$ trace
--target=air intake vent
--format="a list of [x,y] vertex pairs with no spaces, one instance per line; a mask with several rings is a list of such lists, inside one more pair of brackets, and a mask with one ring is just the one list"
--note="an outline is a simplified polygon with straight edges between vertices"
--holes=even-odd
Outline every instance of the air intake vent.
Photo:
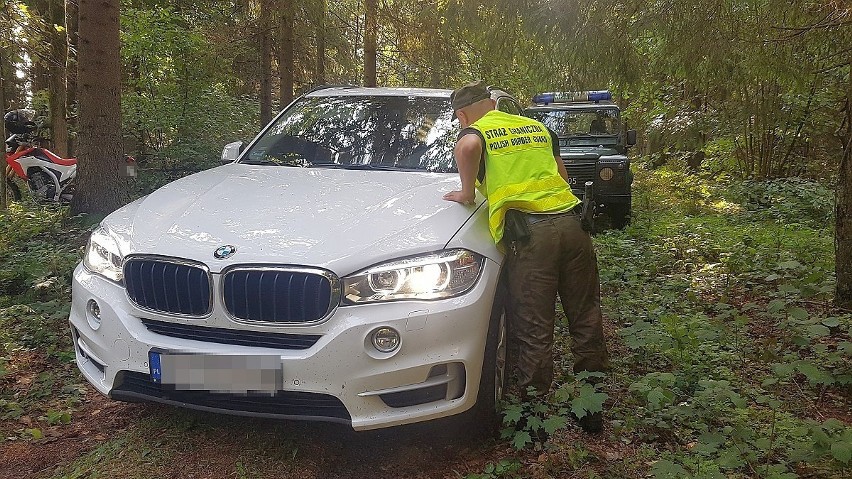
[[211,311],[211,283],[209,271],[202,266],[167,258],[130,258],[124,264],[124,280],[129,298],[140,308],[157,312],[189,316],[204,316]]
[[224,273],[223,286],[224,303],[229,313],[238,320],[256,321],[276,323],[309,323],[318,321],[326,317],[339,302],[339,285],[337,277],[325,271],[282,267],[283,268],[235,268]]

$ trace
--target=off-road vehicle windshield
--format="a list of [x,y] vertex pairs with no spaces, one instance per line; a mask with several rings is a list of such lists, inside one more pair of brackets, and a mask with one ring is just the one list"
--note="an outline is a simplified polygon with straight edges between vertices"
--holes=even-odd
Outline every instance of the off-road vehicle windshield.
[[240,163],[301,167],[314,167],[442,172],[456,172],[453,150],[459,127],[447,98],[406,96],[320,96],[303,98],[277,119],[242,158]]
[[607,136],[619,134],[621,128],[618,110],[612,109],[578,110],[559,109],[545,110],[531,109],[526,112],[531,117],[543,123],[561,138],[566,138],[579,136],[600,135]]

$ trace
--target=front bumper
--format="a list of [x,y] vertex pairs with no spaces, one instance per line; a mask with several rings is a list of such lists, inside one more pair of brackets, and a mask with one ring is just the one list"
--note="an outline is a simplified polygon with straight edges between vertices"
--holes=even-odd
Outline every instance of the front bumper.
[[[101,393],[122,400],[150,400],[198,409],[242,415],[342,422],[362,431],[443,417],[463,412],[475,404],[480,379],[487,331],[500,266],[487,260],[482,276],[470,292],[458,297],[439,301],[409,301],[340,307],[324,323],[308,326],[260,326],[235,323],[224,315],[221,298],[214,298],[213,314],[203,319],[182,319],[140,310],[131,304],[123,287],[91,273],[79,265],[74,273],[70,321],[78,365],[85,378]],[[148,363],[150,350],[245,357],[273,355],[279,357],[284,381],[280,391],[272,396],[167,390],[152,382]],[[308,349],[292,349],[213,342],[179,337],[150,327],[151,321],[188,330],[245,332],[256,335],[265,333],[319,336]],[[398,330],[402,343],[393,353],[380,353],[371,344],[370,333],[382,325]],[[97,301],[101,320],[96,320],[88,306],[91,301]]]

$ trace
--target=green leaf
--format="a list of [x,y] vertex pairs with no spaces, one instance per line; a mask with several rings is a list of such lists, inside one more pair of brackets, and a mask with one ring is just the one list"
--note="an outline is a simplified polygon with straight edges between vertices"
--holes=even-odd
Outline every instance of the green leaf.
[[699,436],[698,441],[703,444],[712,445],[718,445],[724,443],[727,439],[724,435],[717,432],[708,432]]
[[25,432],[29,434],[32,438],[37,440],[43,438],[43,434],[41,430],[41,429],[36,428],[32,428],[30,429],[25,429]]
[[608,394],[596,392],[593,386],[586,384],[581,387],[579,396],[571,401],[571,410],[577,418],[581,418],[590,413],[594,413],[602,411],[602,407],[608,396]]
[[730,392],[728,396],[733,405],[739,408],[747,408],[747,401],[738,394],[734,392]]
[[767,310],[770,314],[774,314],[779,312],[783,310],[786,305],[784,301],[776,299],[769,302]]
[[833,381],[832,376],[808,361],[799,361],[797,364],[797,368],[811,383],[816,384],[830,385]]
[[831,453],[834,458],[838,461],[844,464],[848,464],[852,458],[852,444],[847,441],[839,441],[831,444]]
[[769,438],[759,438],[753,442],[753,445],[760,450],[763,451],[769,452],[769,450],[771,446],[771,442]]
[[511,404],[504,409],[503,416],[503,423],[507,425],[517,424],[520,420],[522,416],[523,408],[520,404]]
[[688,477],[690,476],[689,472],[680,465],[667,460],[660,460],[655,462],[652,468],[651,472],[655,478],[666,479],[676,479]]
[[844,423],[836,418],[829,418],[822,423],[822,426],[830,430],[842,430],[844,427]]
[[543,423],[540,417],[536,416],[532,416],[527,418],[526,430],[531,431],[537,431],[543,427]]
[[790,363],[776,363],[772,365],[773,372],[778,376],[785,378],[792,376],[795,370],[795,365]]
[[808,326],[807,330],[810,335],[814,337],[820,337],[829,336],[830,332],[829,328],[820,324],[816,324]]
[[512,443],[513,447],[517,450],[522,450],[528,444],[532,442],[529,432],[525,431],[521,431],[516,433],[513,439]]
[[778,287],[778,291],[782,293],[800,293],[800,290],[794,286],[788,284],[784,284]]
[[840,321],[838,318],[834,317],[830,317],[822,320],[821,323],[822,324],[827,327],[832,328],[837,327],[840,325]]
[[808,311],[802,308],[798,307],[793,307],[788,310],[788,314],[793,318],[799,320],[803,320],[808,319],[809,315]]
[[552,434],[556,431],[563,428],[567,423],[567,418],[560,416],[551,416],[543,421],[543,425],[544,429],[547,434]]
[[647,398],[648,402],[657,408],[659,408],[661,404],[668,401],[668,397],[665,393],[663,389],[659,387],[654,387],[648,394]]

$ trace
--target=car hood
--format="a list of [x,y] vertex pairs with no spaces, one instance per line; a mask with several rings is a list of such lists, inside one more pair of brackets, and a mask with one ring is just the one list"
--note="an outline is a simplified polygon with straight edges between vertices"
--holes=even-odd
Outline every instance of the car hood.
[[619,155],[616,149],[603,146],[576,146],[564,147],[564,146],[560,148],[560,155],[562,159],[585,159],[596,160],[603,156]]
[[[104,226],[116,237],[122,254],[154,254],[201,261],[217,272],[232,264],[267,263],[317,266],[344,275],[385,260],[442,249],[483,202],[478,196],[476,206],[464,206],[441,199],[443,194],[459,187],[458,175],[394,171],[372,171],[230,164],[180,179],[117,211],[104,220]],[[236,254],[224,260],[213,259],[213,251],[224,245],[236,246]]]

